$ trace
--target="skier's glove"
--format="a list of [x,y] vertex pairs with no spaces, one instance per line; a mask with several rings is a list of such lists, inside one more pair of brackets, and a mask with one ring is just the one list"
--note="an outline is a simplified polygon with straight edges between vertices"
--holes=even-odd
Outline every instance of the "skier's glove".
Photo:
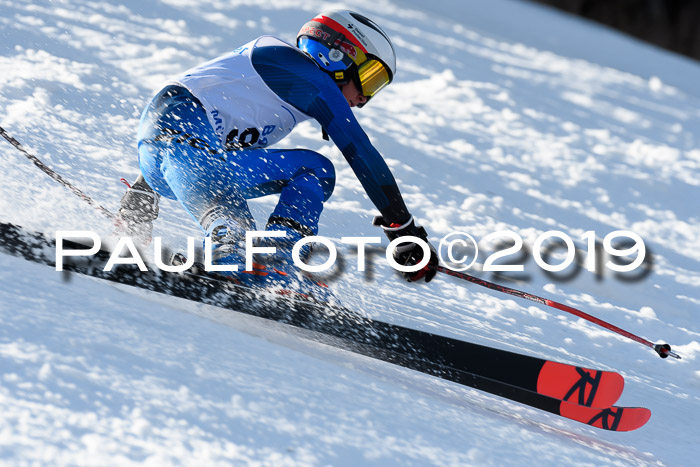
[[121,201],[120,208],[117,215],[114,220],[115,235],[123,237],[130,237],[135,240],[138,245],[145,246],[151,243],[152,232],[152,223],[158,216],[159,208],[158,203],[159,199],[159,195],[152,190],[140,175],[134,184],[128,187],[127,191]]
[[[378,216],[374,218],[373,225],[382,227],[389,240],[392,241],[398,237],[409,236],[415,236],[425,241],[428,245],[430,249],[430,259],[427,265],[423,268],[414,272],[405,272],[401,274],[410,282],[414,282],[424,278],[426,282],[430,282],[436,274],[436,268],[439,262],[437,253],[435,249],[428,240],[427,233],[423,227],[415,225],[413,217],[403,225],[391,224],[386,221],[383,216]],[[406,266],[416,265],[422,261],[424,256],[423,249],[418,243],[402,243],[395,248],[393,255],[395,261],[399,264]]]

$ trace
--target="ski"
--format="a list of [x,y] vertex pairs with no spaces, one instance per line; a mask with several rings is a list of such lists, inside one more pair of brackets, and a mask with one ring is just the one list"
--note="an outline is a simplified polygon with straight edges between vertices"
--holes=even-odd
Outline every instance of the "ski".
[[[584,406],[598,408],[607,408],[616,403],[622,393],[624,386],[624,378],[616,372],[590,369],[506,351],[394,325],[374,320],[368,320],[365,324],[370,323],[380,335],[394,336],[395,342],[385,349],[411,347],[411,351],[419,354],[434,364],[438,363],[443,367],[464,371],[519,387],[561,400]],[[323,333],[332,334],[333,329],[325,329]],[[199,270],[204,270],[203,265],[199,264]],[[336,337],[345,337],[336,332]],[[346,308],[344,313],[350,313]],[[355,334],[360,334],[359,328]]]
[[[337,304],[316,302],[243,287],[216,275],[202,272],[168,273],[159,270],[143,272],[133,265],[119,265],[111,272],[102,271],[111,253],[101,250],[93,256],[71,258],[65,270],[264,318],[296,327],[308,339],[385,361],[497,395],[606,430],[625,431],[638,428],[648,421],[650,413],[647,409],[630,407],[613,407],[624,387],[624,380],[618,373],[584,368],[480,345],[366,318]],[[54,241],[39,233],[28,231],[12,224],[0,223],[0,250],[32,261],[53,266],[55,253]],[[64,241],[64,248],[83,249],[87,247],[76,242]]]
[[[491,379],[470,372],[449,369],[440,377],[454,382],[502,397],[585,424],[609,431],[633,431],[645,425],[651,417],[651,410],[641,407],[621,407],[617,406],[603,407],[591,407],[570,402]],[[431,374],[429,370],[424,372]]]

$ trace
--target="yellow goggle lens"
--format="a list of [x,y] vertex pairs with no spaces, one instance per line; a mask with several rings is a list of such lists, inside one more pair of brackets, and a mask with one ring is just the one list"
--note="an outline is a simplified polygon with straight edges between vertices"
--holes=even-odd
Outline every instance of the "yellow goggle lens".
[[371,59],[361,64],[358,69],[358,73],[362,89],[362,94],[367,97],[372,97],[390,82],[389,73],[382,63],[377,60]]

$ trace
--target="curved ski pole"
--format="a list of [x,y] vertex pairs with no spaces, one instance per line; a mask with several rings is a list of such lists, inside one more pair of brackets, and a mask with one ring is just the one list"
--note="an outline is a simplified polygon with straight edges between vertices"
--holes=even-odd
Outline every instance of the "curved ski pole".
[[651,348],[662,358],[673,357],[677,359],[682,358],[678,354],[672,351],[670,344],[656,344],[643,338],[584,312],[570,306],[518,290],[494,283],[460,272],[451,270],[443,266],[437,266],[436,271],[468,281],[484,287],[521,298],[529,300],[564,311],[584,319]]
[[113,219],[116,215],[100,205],[90,197],[65,179],[24,148],[21,143],[7,133],[5,129],[0,126],[0,135],[4,138],[30,160],[36,166],[50,177],[70,190],[76,195],[110,219]]

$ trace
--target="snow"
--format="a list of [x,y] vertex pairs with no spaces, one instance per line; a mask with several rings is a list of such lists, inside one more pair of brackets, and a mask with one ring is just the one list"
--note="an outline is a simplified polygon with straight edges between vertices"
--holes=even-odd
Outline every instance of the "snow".
[[[516,283],[475,269],[476,275],[566,303],[655,342],[670,342],[683,360],[660,359],[649,349],[573,316],[441,276],[429,285],[405,284],[375,254],[366,272],[356,271],[354,249],[340,246],[341,236],[378,236],[370,221],[376,212],[338,150],[320,138],[319,126],[306,121],[281,145],[314,149],[334,160],[339,181],[321,219],[321,234],[334,240],[344,263],[324,277],[346,305],[378,319],[501,348],[622,372],[627,382],[620,404],[649,406],[653,416],[646,427],[631,433],[608,433],[404,369],[307,342],[277,324],[74,276],[67,282],[53,270],[0,254],[0,462],[11,464],[340,464],[560,465],[569,463],[603,465],[691,465],[700,436],[700,327],[696,316],[700,299],[700,221],[697,206],[700,171],[700,65],[581,20],[523,1],[437,2],[360,0],[352,6],[377,20],[395,40],[399,57],[397,80],[356,115],[393,170],[411,210],[436,241],[456,229],[481,239],[500,229],[516,232],[530,251],[540,233],[551,230],[565,231],[584,252],[583,232],[594,231],[599,241],[614,230],[630,230],[643,237],[652,261],[651,274],[622,276],[611,271],[545,274],[528,255],[508,257],[525,263]],[[0,1],[0,125],[38,157],[108,209],[116,210],[123,190],[119,178],[136,178],[135,131],[141,109],[165,78],[266,33],[292,41],[300,25],[328,5],[322,2],[204,0],[195,4],[184,0],[111,2],[76,0],[20,2]],[[112,226],[100,214],[41,172],[9,144],[0,140],[0,220],[43,231],[92,230],[108,236]],[[181,249],[198,230],[175,202],[164,201],[154,230],[164,243]],[[275,199],[255,200],[252,211],[262,226]]]

